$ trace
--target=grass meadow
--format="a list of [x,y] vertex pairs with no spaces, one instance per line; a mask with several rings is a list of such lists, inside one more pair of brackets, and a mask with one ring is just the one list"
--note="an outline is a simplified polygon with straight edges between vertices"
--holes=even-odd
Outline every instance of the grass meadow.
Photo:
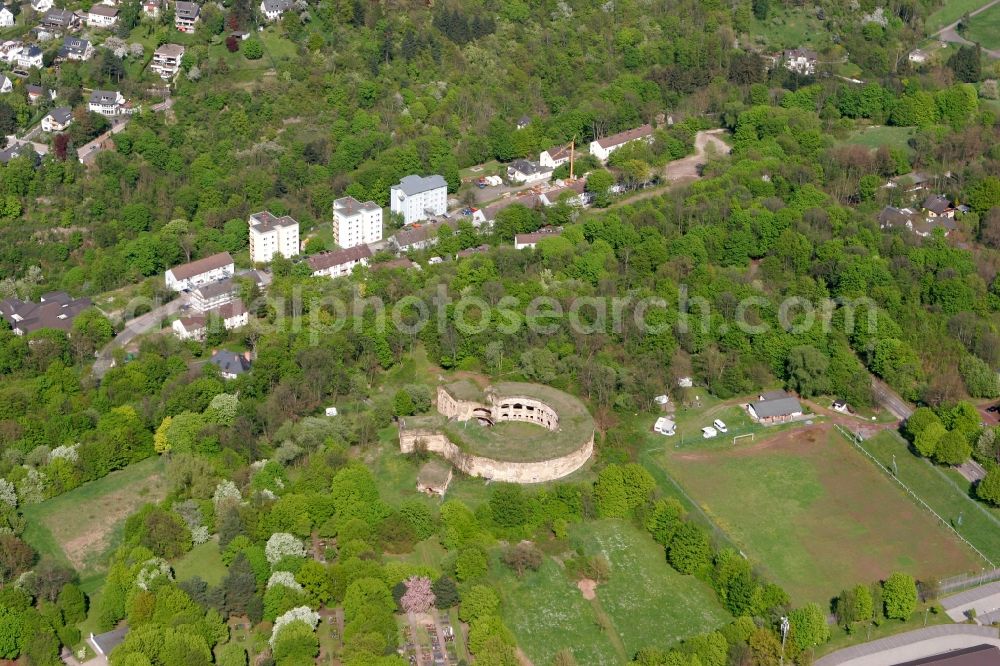
[[[944,27],[961,19],[962,15],[975,10],[985,4],[987,0],[946,0],[946,2],[936,11],[929,16],[925,22],[925,27],[929,35],[933,34]],[[983,15],[989,13],[988,9]],[[974,16],[974,20],[980,18]]]
[[858,145],[874,149],[878,148],[884,145],[904,151],[908,154],[912,151],[907,142],[916,132],[916,128],[908,127],[872,126],[854,131],[843,143],[850,145]]
[[995,5],[972,18],[965,37],[971,41],[980,43],[985,49],[1000,49],[1000,6]]

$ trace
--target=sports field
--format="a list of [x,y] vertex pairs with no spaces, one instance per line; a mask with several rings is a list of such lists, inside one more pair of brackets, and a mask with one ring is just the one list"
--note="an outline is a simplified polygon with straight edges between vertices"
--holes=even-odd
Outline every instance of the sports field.
[[23,506],[27,523],[25,538],[43,556],[48,555],[71,565],[80,572],[91,571],[102,568],[102,555],[114,544],[116,531],[123,525],[125,519],[145,503],[160,501],[166,494],[166,484],[162,476],[164,464],[162,459],[155,457],[140,462],[41,503]]
[[682,576],[669,567],[659,546],[646,534],[632,525],[618,521],[601,521],[571,528],[571,541],[574,547],[580,546],[588,556],[602,552],[610,564],[610,580],[596,588],[596,597],[588,599],[566,575],[557,560],[547,558],[540,570],[519,580],[509,573],[504,573],[501,583],[504,618],[517,637],[518,643],[534,664],[548,664],[558,650],[570,648],[579,664],[608,665],[628,662],[638,649],[645,646],[668,648],[683,638],[719,627],[729,619],[707,585],[691,576]]
[[706,447],[667,448],[656,457],[762,572],[787,590],[795,603],[826,602],[848,585],[880,579],[898,569],[922,578],[938,578],[983,566],[974,553],[916,503],[828,425],[815,425],[788,430],[735,448],[717,443]]

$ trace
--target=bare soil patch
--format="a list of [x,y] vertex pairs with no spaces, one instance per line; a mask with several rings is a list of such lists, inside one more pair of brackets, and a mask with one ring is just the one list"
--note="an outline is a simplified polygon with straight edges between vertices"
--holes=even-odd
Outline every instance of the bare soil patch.
[[578,581],[577,585],[584,599],[590,601],[596,599],[596,590],[598,583],[591,579],[584,578]]

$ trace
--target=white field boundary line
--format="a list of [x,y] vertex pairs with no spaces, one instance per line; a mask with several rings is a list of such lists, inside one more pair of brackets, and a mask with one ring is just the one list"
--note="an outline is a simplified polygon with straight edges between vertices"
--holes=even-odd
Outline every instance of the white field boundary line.
[[901,486],[918,504],[922,506],[934,516],[948,529],[973,550],[978,555],[989,564],[991,568],[996,568],[994,562],[990,559],[957,531],[950,522],[944,519],[925,502],[913,491],[878,460],[858,443],[854,437],[846,431],[838,424],[834,424],[839,433],[855,447],[871,460],[884,472]]

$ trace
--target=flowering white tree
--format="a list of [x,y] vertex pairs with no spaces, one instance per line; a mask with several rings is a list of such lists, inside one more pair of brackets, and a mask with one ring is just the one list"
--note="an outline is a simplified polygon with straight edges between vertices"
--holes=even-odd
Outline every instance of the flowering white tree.
[[220,507],[233,504],[239,504],[242,500],[242,496],[238,488],[235,483],[229,480],[224,480],[218,484],[213,496],[213,503],[218,514]]
[[433,604],[435,600],[435,596],[432,590],[432,584],[429,578],[420,576],[413,576],[405,581],[406,591],[401,599],[401,605],[403,609],[408,612],[421,613],[426,612]]
[[131,56],[137,58],[143,57],[144,53],[144,48],[142,44],[137,42],[129,45],[129,51]]
[[49,462],[55,459],[61,458],[71,462],[76,462],[78,459],[78,450],[79,444],[74,444],[72,445],[66,445],[58,446],[50,452],[48,456]]
[[293,573],[286,571],[276,571],[271,574],[266,586],[269,590],[272,586],[279,585],[298,591],[302,591],[303,589],[302,585],[296,580]]
[[0,502],[4,503],[13,508],[17,508],[18,502],[17,495],[14,484],[0,477]]
[[18,483],[17,489],[19,497],[26,503],[39,503],[45,499],[45,492],[47,485],[47,478],[45,474],[34,468],[28,468],[26,475]]
[[209,420],[222,425],[231,425],[235,418],[238,406],[238,399],[236,395],[228,393],[220,393],[213,398],[206,409],[205,413]]
[[320,620],[319,614],[311,609],[307,606],[301,606],[292,609],[283,614],[276,619],[269,642],[272,647],[274,646],[277,636],[283,628],[294,622],[300,622],[308,624],[314,631]]
[[173,572],[169,564],[163,558],[153,558],[144,562],[138,572],[136,579],[136,586],[145,591],[148,591],[153,582],[161,577],[165,577],[169,580],[173,580]]
[[290,556],[295,556],[300,557],[305,556],[306,552],[302,541],[290,533],[279,532],[271,535],[265,547],[265,552],[266,558],[270,564],[275,564],[285,557]]

